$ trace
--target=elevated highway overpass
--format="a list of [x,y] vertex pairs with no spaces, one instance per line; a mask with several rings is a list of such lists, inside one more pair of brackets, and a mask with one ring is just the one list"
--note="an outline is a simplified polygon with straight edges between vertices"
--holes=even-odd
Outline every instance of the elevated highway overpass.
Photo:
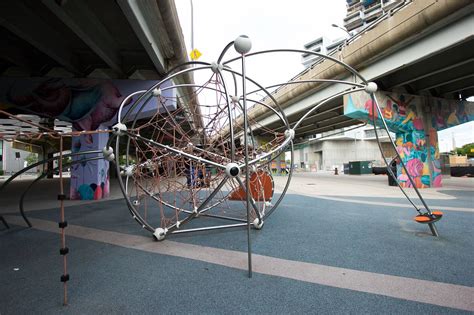
[[[474,14],[474,3],[468,0],[450,1],[425,0],[427,1],[405,1],[392,11],[386,13],[366,29],[348,40],[346,44],[339,47],[331,56],[348,64],[357,70],[369,81],[375,81],[381,90],[451,99],[465,99],[474,94]],[[281,87],[273,95],[284,110],[291,124],[295,123],[312,107],[328,97],[344,90],[346,86],[334,84],[294,84]],[[301,141],[307,136],[361,123],[359,120],[344,115],[343,97],[339,97],[324,105],[304,121],[296,130],[296,142]],[[329,60],[320,60],[291,80],[332,79],[351,80],[350,75],[340,66]],[[249,112],[250,116],[258,119],[260,124],[271,129],[277,128],[278,118],[260,106],[259,111]],[[265,135],[262,129],[259,134]]]
[[[355,69],[368,81],[374,81],[378,84],[383,115],[392,131],[396,133],[396,149],[414,179],[417,187],[441,187],[441,163],[436,131],[474,119],[474,103],[464,101],[474,94],[474,3],[468,0],[450,1],[427,0],[423,1],[400,1],[399,5],[382,16],[358,34],[354,36],[332,53],[331,57],[343,61]],[[306,143],[309,136],[370,121],[375,117],[379,120],[379,113],[373,113],[370,98],[360,95],[337,97],[325,103],[305,119],[295,130],[295,143]],[[346,85],[322,83],[286,84],[272,93],[293,126],[314,106],[347,89]],[[290,81],[294,82],[318,79],[327,79],[351,81],[352,75],[341,66],[331,60],[321,59]],[[249,117],[258,121],[261,128],[254,133],[258,136],[265,137],[265,129],[278,129],[280,123],[277,117],[264,107],[249,112]],[[404,170],[399,166],[397,170],[397,176],[402,185],[408,186],[412,185],[408,180]]]

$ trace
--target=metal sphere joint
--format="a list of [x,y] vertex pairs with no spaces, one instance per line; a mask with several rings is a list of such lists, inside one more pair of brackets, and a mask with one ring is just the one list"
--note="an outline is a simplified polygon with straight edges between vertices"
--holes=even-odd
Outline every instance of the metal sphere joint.
[[114,153],[113,148],[111,147],[104,147],[102,150],[103,156],[106,157]]
[[235,39],[234,43],[234,47],[237,52],[241,54],[247,54],[251,49],[252,45],[251,41],[248,36],[244,35],[241,35]]
[[289,129],[285,131],[285,136],[286,138],[290,138],[291,140],[294,139],[295,135],[295,130],[293,129]]
[[217,64],[216,62],[212,62],[211,66],[211,70],[215,73],[218,73],[223,71],[223,65],[221,64]]
[[127,130],[127,129],[126,125],[121,123],[116,123],[112,128],[114,134],[118,136],[124,135]]
[[134,167],[135,169],[134,165],[128,165],[124,170],[124,174],[128,177],[132,176],[134,172]]
[[153,234],[154,236],[157,241],[161,241],[165,239],[166,234],[166,230],[162,228],[156,228]]
[[115,154],[113,153],[104,157],[105,159],[106,160],[110,162],[114,161],[115,159]]
[[262,229],[263,225],[264,225],[264,221],[262,220],[263,219],[255,218],[253,222],[253,224],[254,228],[258,230]]
[[365,91],[368,93],[373,93],[377,91],[378,87],[376,83],[374,82],[369,82],[365,88]]
[[226,171],[227,176],[231,177],[235,177],[239,175],[240,171],[240,169],[236,163],[230,163],[226,165],[225,173]]
[[152,95],[155,97],[161,96],[161,89],[157,88],[156,88],[152,91]]

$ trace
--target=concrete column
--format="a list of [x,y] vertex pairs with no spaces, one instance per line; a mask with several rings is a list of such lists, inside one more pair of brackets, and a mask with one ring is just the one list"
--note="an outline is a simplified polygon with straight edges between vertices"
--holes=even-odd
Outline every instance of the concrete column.
[[[420,188],[431,187],[441,187],[442,179],[439,147],[437,131],[474,120],[474,102],[436,98],[428,96],[418,96],[392,92],[376,91],[377,97],[384,118],[390,130],[396,133],[396,140],[397,150],[406,164],[409,172],[415,179],[415,185]],[[374,115],[378,119],[379,113],[373,114],[372,101],[368,94],[360,92],[344,96],[344,114],[350,117],[371,122]],[[402,185],[409,187],[411,185],[405,172],[399,164],[397,171],[397,175]],[[379,119],[378,125],[382,125]]]
[[[397,150],[401,157],[414,181],[417,188],[441,187],[442,183],[439,154],[437,131],[432,125],[431,113],[429,104],[424,104],[417,102],[410,103],[406,101],[407,106],[401,111],[399,111],[399,128],[396,134],[396,138]],[[397,175],[399,180],[403,187],[411,187],[412,185],[400,163],[397,168]],[[403,100],[398,103],[403,104]]]
[[[75,200],[98,200],[109,196],[109,162],[103,159],[79,163],[71,166],[70,195],[70,199]],[[100,133],[102,134],[84,135],[73,137],[71,151],[74,153],[95,150],[101,150],[106,144],[108,140],[108,133]],[[80,160],[103,155],[101,154],[80,154],[74,157],[74,160]]]
[[[53,158],[55,153],[59,150],[58,149],[54,147],[52,147],[45,143],[45,144],[42,145],[42,152],[40,156],[39,155],[39,160],[43,160],[51,158]],[[43,172],[47,172],[47,178],[50,179],[54,177],[54,161],[50,161],[42,166],[42,170]],[[54,130],[54,119],[50,118],[44,118],[39,121],[40,125],[45,127],[50,130]]]

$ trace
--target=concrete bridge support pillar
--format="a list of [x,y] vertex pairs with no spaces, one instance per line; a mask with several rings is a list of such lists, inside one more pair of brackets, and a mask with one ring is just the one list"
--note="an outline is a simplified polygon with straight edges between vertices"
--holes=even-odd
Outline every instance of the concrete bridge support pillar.
[[[74,164],[71,167],[70,195],[70,199],[75,200],[98,200],[109,196],[109,162],[104,159],[90,161]],[[109,135],[106,133],[99,133],[101,134],[84,135],[73,137],[71,151],[75,153],[78,152],[84,152],[94,150],[102,150],[106,145]],[[102,156],[102,153],[98,154],[80,154],[74,157],[74,160],[81,160],[97,156]]]
[[[431,128],[429,134],[423,130],[411,129],[413,130],[399,131],[396,134],[396,140],[397,150],[409,173],[412,177],[417,188],[441,187],[442,183],[437,134],[435,129]],[[403,187],[413,187],[400,163],[397,164],[397,178]]]
[[[376,96],[381,108],[381,112],[389,129],[396,134],[396,148],[409,173],[413,178],[417,188],[441,187],[442,183],[441,167],[437,131],[474,120],[474,103],[465,101],[436,98],[427,96],[420,96],[403,94],[391,92],[377,91]],[[344,114],[350,117],[367,121],[372,124],[374,115],[378,126],[382,126],[378,111],[374,111],[372,101],[366,93],[354,93],[344,97]],[[411,187],[412,185],[404,169],[399,162],[397,168],[397,177],[402,186]]]

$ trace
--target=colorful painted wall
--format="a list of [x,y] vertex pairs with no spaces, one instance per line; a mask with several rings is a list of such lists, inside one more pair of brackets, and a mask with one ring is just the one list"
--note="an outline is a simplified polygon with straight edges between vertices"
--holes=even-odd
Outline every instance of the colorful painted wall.
[[[71,165],[70,196],[70,200],[98,200],[109,196],[109,162],[103,159],[79,163]],[[99,133],[101,134],[83,135],[72,138],[72,153],[84,152],[84,154],[78,154],[72,158],[76,161],[103,155],[101,154],[86,154],[87,151],[96,150],[101,150],[106,144],[109,137],[107,133]]]
[[[71,122],[75,131],[106,129],[117,121],[116,116],[121,103],[127,95],[139,90],[146,90],[158,82],[156,81],[121,80],[69,79],[45,78],[0,78],[0,109],[4,109],[13,114],[33,114],[42,117],[51,117],[64,121]],[[101,159],[93,161],[76,164],[71,167],[70,199],[95,200],[107,197],[109,193],[109,162]],[[158,111],[165,112],[164,105],[170,111],[176,110],[176,89],[164,89],[171,84],[167,82],[162,87],[163,91],[160,100],[156,98],[151,98],[145,107],[139,111],[136,107],[132,112],[132,119],[137,115],[141,118],[153,116]],[[83,135],[72,139],[71,152],[81,152],[91,150],[101,150],[107,144],[108,134]],[[89,154],[79,154],[75,159],[81,159],[94,156]],[[130,99],[124,110],[125,113],[137,97]]]
[[[135,91],[148,89],[158,81],[119,80],[75,79],[41,78],[18,79],[14,78],[0,78],[0,109],[4,109],[13,114],[21,113],[37,115],[43,117],[51,117],[72,123],[75,130],[95,130],[102,124],[107,126],[114,122],[119,107],[124,98]],[[147,117],[155,113],[158,108],[162,110],[163,103],[153,98],[141,112],[139,117]],[[168,110],[176,109],[175,90],[167,90],[161,94],[166,99],[164,103]],[[170,85],[167,83],[162,87]],[[133,102],[132,98],[129,103]]]
[[[397,150],[409,173],[413,177],[416,187],[420,188],[433,187],[440,187],[442,183],[440,160],[437,131],[474,120],[474,103],[463,101],[459,101],[378,91],[376,95],[383,116],[390,130],[395,133]],[[382,125],[379,115],[372,103],[370,96],[366,93],[360,92],[344,96],[344,114],[351,117],[371,122],[375,116],[378,126]],[[411,183],[400,163],[397,164],[397,176],[400,183],[405,187],[412,187]]]

